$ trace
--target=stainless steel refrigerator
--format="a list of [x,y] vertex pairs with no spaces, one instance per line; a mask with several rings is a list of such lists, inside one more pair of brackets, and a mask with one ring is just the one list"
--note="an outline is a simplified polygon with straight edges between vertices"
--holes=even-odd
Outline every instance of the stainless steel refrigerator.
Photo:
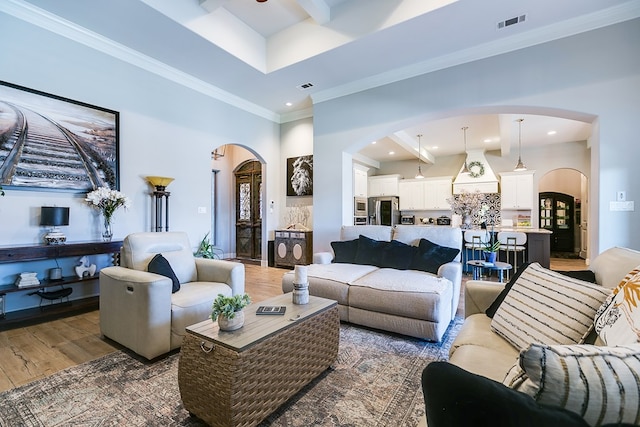
[[385,196],[383,197],[371,197],[368,199],[369,205],[369,223],[372,225],[385,225],[392,226],[400,223],[399,197],[389,197]]

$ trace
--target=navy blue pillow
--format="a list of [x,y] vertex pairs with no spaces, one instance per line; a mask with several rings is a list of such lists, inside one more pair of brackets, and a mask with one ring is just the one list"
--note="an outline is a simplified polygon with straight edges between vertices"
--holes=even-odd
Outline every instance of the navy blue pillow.
[[380,241],[366,237],[367,236],[360,235],[358,241],[358,247],[355,260],[355,264],[380,266],[379,265],[382,259],[384,249],[390,243],[386,241]]
[[392,268],[400,270],[408,270],[415,254],[418,248],[393,239],[392,241],[387,244],[383,250],[378,266],[382,268]]
[[583,270],[563,271],[559,271],[553,270],[556,272],[567,276],[573,278],[592,283],[596,283],[596,278],[594,272],[590,270]]
[[172,294],[180,290],[180,283],[169,263],[161,254],[156,254],[149,263],[147,270],[150,272],[162,275],[171,279],[172,281]]
[[358,247],[359,239],[355,239],[347,241],[339,241],[331,242],[331,246],[334,252],[334,256],[333,263],[355,263],[356,255]]
[[437,274],[439,267],[444,264],[453,261],[460,251],[459,249],[452,248],[438,245],[426,239],[422,238],[419,243],[418,248],[414,256],[410,265],[410,269],[428,272],[433,274]]

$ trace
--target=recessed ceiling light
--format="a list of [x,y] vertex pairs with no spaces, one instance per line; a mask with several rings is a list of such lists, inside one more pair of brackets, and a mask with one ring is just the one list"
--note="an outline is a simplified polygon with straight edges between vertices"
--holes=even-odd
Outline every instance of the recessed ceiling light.
[[432,150],[436,150],[440,147],[437,146],[432,146]]
[[289,107],[293,105],[291,102],[286,102],[285,105]]
[[557,131],[553,130],[546,133],[549,135],[553,135],[557,134]]
[[375,144],[378,142],[376,141],[372,141],[371,144]]
[[393,151],[389,151],[389,155],[393,155],[396,153]]
[[488,138],[486,140],[485,138],[483,142],[486,143],[491,143],[492,141],[492,139]]

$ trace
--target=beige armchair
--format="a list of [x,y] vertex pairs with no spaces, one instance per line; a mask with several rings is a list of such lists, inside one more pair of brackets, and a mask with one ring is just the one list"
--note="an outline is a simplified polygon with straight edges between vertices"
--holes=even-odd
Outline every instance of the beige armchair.
[[[185,327],[209,318],[213,301],[219,293],[228,296],[244,293],[245,273],[243,264],[229,261],[194,258],[187,234],[180,232],[142,232],[128,235],[123,242],[119,266],[103,268],[100,272],[100,326],[102,334],[148,359],[152,359],[180,346],[185,333]],[[172,280],[162,275],[148,272],[147,267],[152,258],[159,253],[167,259],[180,283],[180,290],[172,294]]]

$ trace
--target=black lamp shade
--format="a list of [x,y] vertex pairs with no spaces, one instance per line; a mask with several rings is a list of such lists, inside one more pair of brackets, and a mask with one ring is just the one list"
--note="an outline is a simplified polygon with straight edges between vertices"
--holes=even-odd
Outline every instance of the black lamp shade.
[[69,207],[41,207],[41,221],[40,225],[47,226],[69,226]]

